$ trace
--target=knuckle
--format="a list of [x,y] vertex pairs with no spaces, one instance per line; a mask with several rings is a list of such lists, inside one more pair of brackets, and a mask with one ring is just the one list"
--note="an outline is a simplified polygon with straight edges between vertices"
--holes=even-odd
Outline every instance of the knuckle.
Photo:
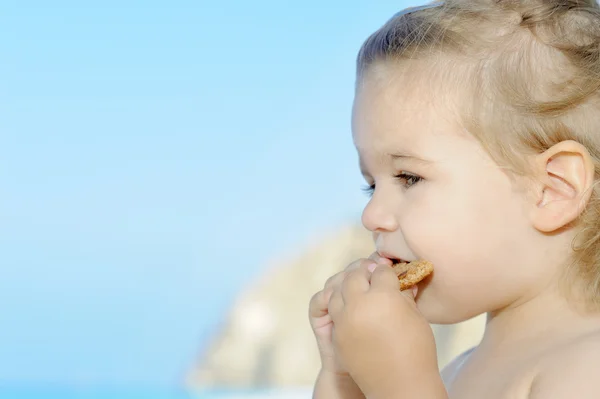
[[333,297],[332,298],[328,305],[328,312],[332,317],[335,321],[335,319],[339,319],[339,316],[341,312],[342,306],[343,306],[341,302]]
[[345,273],[343,272],[339,272],[332,276],[327,279],[324,286],[325,288],[329,288],[337,284],[343,277]]
[[321,292],[317,292],[310,298],[309,305],[309,309],[313,309],[317,306],[320,301]]
[[325,290],[321,290],[311,296],[309,303],[309,307],[312,308],[317,307],[323,304],[324,303],[325,295],[326,294]]
[[332,288],[331,293],[329,296],[329,303],[336,301],[340,299],[341,299],[341,291],[338,289],[333,289]]
[[351,285],[353,278],[354,280],[354,274],[351,272],[347,274],[344,279],[341,283],[340,285],[342,290],[346,290],[348,287],[350,283]]
[[332,285],[333,281],[335,276],[332,276],[328,278],[325,282],[324,287],[326,287],[326,288]]
[[357,274],[360,274],[360,270],[364,267],[362,264],[357,267],[353,269],[348,271],[347,274],[346,279],[350,278],[354,278]]
[[363,264],[366,262],[370,262],[370,260],[365,258],[361,258],[351,263],[346,267],[345,271],[350,271],[358,268]]

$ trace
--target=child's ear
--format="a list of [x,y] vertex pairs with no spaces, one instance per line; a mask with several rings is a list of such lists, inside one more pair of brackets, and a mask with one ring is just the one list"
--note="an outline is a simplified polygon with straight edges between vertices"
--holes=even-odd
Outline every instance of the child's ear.
[[542,179],[536,186],[536,205],[533,212],[533,223],[536,229],[543,232],[553,232],[567,225],[576,219],[586,207],[590,199],[595,173],[593,161],[587,149],[578,142],[568,140],[556,144],[543,153],[536,156],[534,160],[535,175]]

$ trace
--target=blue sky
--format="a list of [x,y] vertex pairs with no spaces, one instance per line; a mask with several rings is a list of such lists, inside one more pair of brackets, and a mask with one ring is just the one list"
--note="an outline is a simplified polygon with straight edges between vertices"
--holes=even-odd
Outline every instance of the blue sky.
[[[350,118],[356,53],[363,40],[397,11],[419,2],[387,1],[306,1],[299,3],[268,1],[102,1],[90,6],[88,1],[4,1],[0,8],[0,228],[0,385],[17,385],[178,387],[183,372],[193,363],[245,281],[257,275],[266,261],[301,245],[310,236],[357,220],[366,200],[350,135]],[[231,265],[245,265],[232,273]]]

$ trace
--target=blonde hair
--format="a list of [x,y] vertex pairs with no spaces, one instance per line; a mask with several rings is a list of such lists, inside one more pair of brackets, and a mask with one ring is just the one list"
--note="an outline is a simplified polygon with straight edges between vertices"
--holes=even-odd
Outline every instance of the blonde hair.
[[575,278],[584,282],[583,296],[596,309],[600,309],[600,189],[598,183],[600,178],[600,8],[594,0],[449,0],[407,10],[397,14],[366,40],[359,52],[357,60],[357,82],[383,64],[399,68],[419,64],[419,72],[425,72],[429,82],[436,82],[437,91],[452,89],[463,94],[458,115],[464,128],[475,136],[500,165],[522,176],[527,174],[526,154],[541,153],[561,141],[575,140],[587,148],[595,164],[595,179],[590,200],[577,222],[578,233],[573,243],[573,261],[566,269],[567,290]]

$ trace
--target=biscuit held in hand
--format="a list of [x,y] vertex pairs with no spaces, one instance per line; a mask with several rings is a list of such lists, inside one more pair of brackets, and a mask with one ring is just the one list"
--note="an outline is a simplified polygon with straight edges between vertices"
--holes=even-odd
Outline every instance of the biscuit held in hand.
[[[400,386],[404,397],[433,399],[439,397],[430,394],[428,385],[438,385],[436,378],[440,380],[435,341],[431,327],[420,311],[410,294],[410,290],[400,291],[397,274],[389,264],[370,264],[350,272],[345,278],[340,288],[332,294],[328,306],[328,310],[334,327],[332,331],[332,344],[339,363],[349,374],[368,399],[396,398],[398,394]],[[416,267],[413,272],[421,269]]]
[[405,290],[415,285],[431,274],[433,271],[433,264],[425,260],[420,260],[412,262],[396,264],[392,266],[398,278],[399,282],[400,290]]

